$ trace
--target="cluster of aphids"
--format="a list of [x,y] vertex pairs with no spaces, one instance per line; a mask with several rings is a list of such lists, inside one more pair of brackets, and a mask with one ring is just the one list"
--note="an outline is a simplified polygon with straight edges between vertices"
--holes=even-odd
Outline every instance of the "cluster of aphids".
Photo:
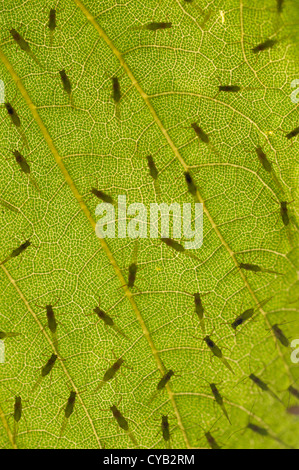
[[[55,351],[42,366],[39,376],[32,389],[32,393],[52,371],[59,358],[57,331],[58,324],[54,311],[53,305],[46,305],[47,325],[52,336],[52,343]],[[219,360],[230,372],[234,374],[231,366],[220,348],[205,331],[204,315],[205,311],[200,293],[194,293],[194,306],[203,334],[203,340],[213,356]],[[116,325],[112,317],[99,306],[94,307],[94,313],[104,325],[126,340],[128,336]],[[118,408],[119,403],[110,405],[110,410],[119,427],[125,431],[136,447],[138,445],[127,420]],[[113,380],[121,368],[125,366],[123,357],[119,357],[105,372],[99,384],[94,391],[96,393],[109,382]],[[60,433],[61,437],[70,418],[74,411],[78,391],[71,390],[64,407],[64,416]],[[169,387],[170,380],[175,375],[173,369],[164,370],[151,396],[150,402],[159,394]],[[11,29],[10,34],[17,45],[41,67],[40,62],[33,53],[28,42],[15,29]],[[12,123],[20,134],[25,144],[27,143],[21,124],[21,119],[11,103],[6,102],[5,106]],[[214,382],[209,384],[213,399],[221,409],[228,422],[231,423],[221,392]],[[14,441],[16,442],[19,423],[22,417],[22,399],[18,394],[15,398],[13,417],[14,421]],[[251,308],[244,311],[233,320],[230,326],[235,331],[242,325],[253,317],[256,309]],[[252,373],[248,377],[260,390],[269,394],[276,400],[282,402],[269,385]],[[272,175],[273,171],[272,164],[261,147],[257,145],[255,149],[257,157],[265,171]],[[170,427],[168,415],[162,415],[160,430],[167,447],[170,445]],[[13,150],[15,159],[22,172],[30,177],[30,166],[26,159],[18,150]],[[140,28],[153,32],[172,28],[172,22],[151,22]],[[66,72],[63,68],[59,73],[61,78],[63,89],[68,95],[72,106],[72,84]],[[251,263],[239,263],[238,268],[255,273],[261,272],[281,274]],[[32,243],[27,240],[16,248],[3,260],[2,264],[24,253]],[[116,106],[120,104],[121,96],[120,81],[115,75],[112,79],[112,96]],[[289,341],[277,323],[271,326],[274,335],[283,347],[289,347]],[[209,135],[194,121],[191,126],[199,140],[204,144],[210,145]],[[256,54],[265,51],[274,47],[277,41],[270,39],[266,40],[252,48],[252,53]],[[184,175],[188,191],[193,197],[197,199],[198,191],[190,172],[186,171]],[[135,259],[129,267],[127,289],[133,289],[137,274],[137,264]],[[183,246],[178,242],[169,238],[161,238],[162,242],[180,254],[187,254]],[[153,158],[150,154],[147,160],[150,175],[154,181],[158,190],[157,182],[159,173]],[[290,221],[287,205],[288,201],[280,201],[280,214],[284,226],[288,226]],[[56,28],[56,9],[50,9],[48,26],[51,34],[51,42]],[[92,194],[105,202],[114,204],[113,198],[99,189],[91,188]],[[222,93],[238,93],[242,88],[238,85],[219,85],[218,91]],[[249,422],[247,428],[262,436],[274,437],[265,429]],[[213,449],[221,448],[209,431],[204,431],[209,446]],[[299,135],[299,126],[285,135],[289,140]],[[288,390],[295,398],[299,400],[299,390],[290,384]],[[15,332],[0,332],[0,339],[17,336]],[[277,1],[278,12],[282,7],[282,2]],[[37,183],[31,178],[37,188]]]

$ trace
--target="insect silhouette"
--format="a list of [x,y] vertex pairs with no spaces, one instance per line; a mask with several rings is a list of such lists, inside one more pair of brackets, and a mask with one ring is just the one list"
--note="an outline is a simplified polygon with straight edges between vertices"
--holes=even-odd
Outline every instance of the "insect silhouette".
[[195,184],[189,172],[185,172],[184,174],[188,189],[188,190],[191,195],[195,197],[196,195],[197,189]]
[[278,41],[276,40],[270,39],[268,39],[251,49],[254,54],[257,54],[264,51],[272,48]]
[[67,74],[66,73],[65,69],[62,69],[59,73],[62,83],[64,91],[68,94],[69,98],[70,106],[74,108],[72,97],[72,86],[69,78]]
[[114,378],[116,374],[120,369],[124,362],[124,359],[122,358],[118,358],[117,361],[112,364],[112,365],[105,373],[102,380],[95,390],[95,392],[99,389],[103,387],[106,383]]
[[251,373],[249,376],[249,377],[252,381],[254,383],[263,391],[265,391],[269,393],[270,395],[281,403],[283,403],[282,402],[278,396],[269,388],[267,384],[263,382],[263,381],[253,374]]
[[281,13],[283,8],[284,0],[277,0],[277,12],[280,13]]
[[22,333],[10,332],[6,332],[0,331],[0,340],[3,340],[7,338],[19,336]]
[[50,358],[47,362],[42,368],[41,370],[41,374],[37,381],[32,389],[32,392],[36,389],[39,384],[40,386],[40,384],[44,377],[45,377],[50,374],[56,362],[58,356],[56,354],[52,354]]
[[160,188],[158,179],[159,173],[153,158],[151,155],[149,155],[145,158],[147,158],[148,167],[150,176],[151,176],[154,181],[154,185],[157,197],[158,196],[160,196]]
[[50,30],[50,47],[53,44],[54,32],[57,26],[56,19],[56,9],[52,9],[54,8],[50,9],[49,16],[48,27]]
[[149,31],[157,31],[162,30],[169,29],[172,27],[172,23],[170,22],[150,22],[141,27],[143,29],[145,29]]
[[211,340],[210,336],[205,336],[204,340],[214,356],[221,360],[223,364],[227,367],[228,370],[234,374],[234,373],[231,367],[228,362],[223,356],[223,354],[220,348]]
[[93,187],[92,186],[91,193],[94,195],[99,199],[106,203],[110,204],[114,204],[114,201],[112,197],[108,195],[104,192]]
[[100,303],[99,301],[99,306],[96,306],[93,310],[93,312],[97,315],[100,320],[104,322],[105,325],[111,328],[117,333],[123,337],[128,340],[128,338],[125,334],[120,328],[116,326],[113,319],[106,313],[100,307]]
[[1,262],[0,265],[4,264],[9,260],[18,256],[24,252],[31,244],[32,243],[28,240],[27,240],[23,243],[17,248],[12,251],[10,255]]
[[22,50],[26,52],[35,62],[38,66],[41,66],[41,64],[34,54],[33,53],[28,42],[14,29],[12,28],[10,31],[10,33],[13,39],[18,45],[21,49]]
[[235,330],[246,321],[253,317],[255,310],[263,306],[273,298],[271,297],[268,298],[259,303],[257,307],[247,309],[240,314],[235,319],[231,324],[231,327]]
[[72,391],[71,391],[64,410],[64,416],[62,426],[60,432],[60,436],[61,438],[64,433],[65,429],[69,419],[72,414],[74,410],[77,393],[78,392]]
[[278,324],[273,324],[271,328],[275,336],[280,342],[283,346],[288,347],[289,347],[290,344],[288,338],[287,338],[279,327]]
[[203,334],[205,334],[204,314],[204,310],[205,311],[203,306],[200,293],[195,293],[194,295],[193,293],[195,308],[195,312],[197,315],[199,319],[200,324]]
[[47,325],[51,333],[54,346],[56,350],[57,351],[58,351],[58,347],[57,328],[58,324],[56,318],[53,307],[58,303],[59,299],[58,299],[54,305],[48,304],[44,307],[39,305],[36,305],[41,308],[46,309]]
[[254,272],[254,273],[261,272],[273,274],[282,275],[284,274],[273,270],[266,269],[258,265],[249,263],[239,263],[239,268],[244,270]]
[[22,172],[26,175],[27,175],[30,181],[35,187],[38,191],[40,191],[39,187],[35,180],[31,174],[31,170],[29,165],[26,159],[18,150],[15,150],[12,152],[18,165],[19,165],[21,172]]
[[277,437],[271,434],[270,434],[268,430],[253,423],[251,423],[249,422],[246,427],[246,429],[249,429],[255,433],[263,437],[269,437],[279,443],[279,444],[289,448],[293,448],[292,447],[286,444],[281,440]]
[[170,380],[174,375],[174,371],[171,369],[167,371],[159,381],[156,387],[156,391],[152,394],[148,403],[150,404],[156,397],[158,394],[160,392],[165,389],[166,386]]
[[260,146],[259,146],[255,149],[259,160],[265,170],[270,173],[272,170],[272,165],[267,158],[266,154],[264,152]]
[[296,128],[287,134],[286,133],[286,138],[290,140],[291,139],[294,137],[296,137],[299,133],[299,127]]
[[237,85],[220,85],[218,86],[219,92],[236,93],[240,91],[241,91],[241,87]]
[[128,435],[134,444],[134,445],[138,447],[138,445],[134,437],[132,432],[130,432],[128,422],[122,414],[115,405],[113,405],[110,407],[111,413],[112,411],[113,416],[117,422],[117,423],[121,429],[123,429]]
[[174,240],[168,237],[162,237],[161,240],[165,244],[179,253],[185,253],[183,254],[197,261],[200,261],[198,257],[195,255],[191,253],[187,252],[183,246],[181,244]]
[[208,431],[205,431],[202,427],[202,426],[198,424],[199,427],[204,431],[204,435],[211,449],[221,449],[221,448],[214,438],[211,433],[211,431],[219,419],[219,417]]
[[196,122],[192,122],[194,123],[191,123],[191,127],[192,127],[196,134],[203,143],[208,144],[209,144],[210,140],[209,141],[209,136],[205,133],[201,127],[200,128]]
[[223,401],[223,398],[220,393],[215,383],[211,383],[210,386],[212,392],[216,401],[216,402],[221,408],[225,416],[231,425],[231,423],[228,414]]
[[10,103],[9,102],[5,102],[4,105],[7,111],[9,116],[10,116],[12,122],[16,127],[20,127],[21,126],[21,122],[19,117],[17,113]]

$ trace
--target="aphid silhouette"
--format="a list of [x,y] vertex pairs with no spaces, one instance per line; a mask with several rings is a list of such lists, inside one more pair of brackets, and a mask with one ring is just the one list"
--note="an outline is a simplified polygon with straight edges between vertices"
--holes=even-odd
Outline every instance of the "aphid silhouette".
[[9,116],[10,116],[12,122],[16,127],[20,127],[21,126],[21,122],[19,117],[17,113],[10,103],[9,102],[5,102],[4,105],[7,111]]
[[151,31],[157,31],[162,30],[169,29],[172,27],[172,23],[170,22],[150,22],[152,23],[148,23],[141,27],[143,29],[145,29]]
[[94,195],[99,199],[106,203],[110,204],[114,204],[114,202],[113,198],[102,191],[97,189],[93,187],[92,186],[91,193]]
[[170,380],[173,375],[174,377],[174,371],[171,369],[167,371],[159,381],[156,387],[156,391],[152,394],[148,403],[149,404],[155,399],[159,392],[160,392],[165,389],[166,386]]
[[13,413],[9,415],[12,416],[14,421],[13,436],[13,442],[16,444],[18,436],[19,428],[19,424],[22,417],[24,417],[26,422],[25,414],[24,416],[23,411],[23,401],[20,395],[21,394],[17,394],[11,390],[8,386],[3,383],[1,383],[6,389],[10,391],[13,396],[14,394],[14,408]]
[[239,268],[248,271],[255,272],[253,273],[261,272],[273,274],[282,275],[284,274],[273,270],[266,269],[258,265],[249,263],[241,263],[243,262],[239,263]]
[[231,423],[228,414],[223,401],[223,398],[220,393],[215,383],[211,383],[210,386],[212,392],[216,401],[216,402],[221,408],[225,416],[231,425]]
[[203,427],[199,424],[197,423],[200,428],[204,431],[204,435],[211,449],[215,450],[217,449],[221,449],[221,448],[214,438],[211,433],[211,431],[220,418],[218,418],[209,430],[210,431],[205,431]]
[[59,299],[58,299],[54,305],[48,304],[44,307],[36,304],[37,306],[41,308],[46,309],[47,325],[51,333],[54,346],[57,352],[58,350],[58,346],[57,329],[58,323],[57,323],[53,307],[54,306],[58,303]]
[[249,319],[253,316],[255,309],[253,308],[252,308],[245,310],[243,313],[238,316],[237,317],[231,324],[232,328],[236,331],[237,327],[244,323],[244,322]]
[[268,39],[251,49],[254,54],[258,54],[258,53],[272,48],[278,41],[273,39]]
[[266,154],[264,152],[260,146],[259,146],[255,149],[259,160],[265,170],[270,173],[272,170],[272,165],[267,158]]
[[225,366],[226,366],[228,370],[234,374],[234,373],[231,367],[228,362],[223,356],[223,354],[219,347],[211,340],[210,336],[206,336],[205,335],[204,340],[214,356],[220,359]]
[[289,448],[293,448],[292,447],[286,444],[280,439],[276,436],[272,435],[268,430],[253,423],[250,423],[250,421],[247,425],[245,430],[248,429],[249,429],[255,433],[263,437],[269,437],[279,443],[279,444]]
[[120,85],[118,77],[114,76],[113,76],[111,80],[112,80],[112,92],[113,100],[114,100],[116,104],[118,104],[121,98],[121,94]]
[[128,421],[125,418],[119,410],[116,405],[112,405],[110,408],[111,412],[112,412],[113,416],[117,422],[117,423],[119,426],[121,428],[126,432],[134,444],[134,445],[138,447],[138,445],[133,434],[129,429]]
[[282,402],[278,396],[268,387],[268,385],[259,378],[253,374],[251,373],[249,376],[249,377],[252,381],[254,383],[263,391],[265,391],[269,393],[270,395],[281,403],[283,403]]
[[128,338],[125,334],[120,328],[116,326],[113,319],[106,313],[100,307],[100,300],[99,302],[99,306],[96,306],[93,310],[93,312],[97,315],[100,320],[104,322],[105,325],[113,329],[115,332],[123,337],[128,340]]
[[168,237],[162,237],[161,240],[165,244],[179,253],[185,253],[183,254],[197,261],[200,261],[198,257],[197,256],[193,254],[188,252],[181,244],[174,240]]
[[8,332],[0,331],[0,340],[3,340],[7,338],[15,337],[20,335],[21,333],[12,332]]
[[185,172],[184,174],[188,189],[188,190],[191,195],[195,197],[196,195],[197,189],[195,184],[189,172]]
[[205,133],[201,127],[200,128],[196,122],[192,122],[194,123],[191,123],[191,127],[192,127],[196,134],[203,143],[208,144],[209,144],[209,136]]
[[41,374],[34,386],[33,385],[32,392],[33,392],[41,382],[43,379],[45,377],[50,374],[54,366],[58,356],[56,354],[52,354],[50,358],[47,362],[42,368],[41,370]]
[[296,137],[299,133],[299,127],[296,128],[287,134],[286,133],[286,138],[290,140],[291,139],[294,137]]
[[19,210],[17,209],[12,205],[6,201],[4,199],[0,198],[0,205],[1,205],[6,208],[16,213],[19,213]]
[[61,438],[64,433],[65,429],[69,419],[72,414],[74,410],[75,403],[77,394],[77,392],[73,391],[71,391],[64,410],[64,416],[63,421],[60,432],[60,436]]
[[52,8],[51,10],[50,8],[49,17],[48,26],[50,30],[50,46],[52,46],[53,42],[54,32],[56,28],[57,24],[56,23],[56,9]]
[[288,408],[287,407],[287,412],[292,415],[298,416],[299,414],[299,406],[292,406]]
[[164,415],[163,414],[162,419],[161,426],[162,434],[164,441],[169,442],[170,440],[170,432],[169,427],[168,416]]
[[40,191],[39,187],[34,179],[31,174],[31,170],[29,165],[27,161],[23,155],[17,150],[15,150],[12,152],[18,165],[19,165],[21,172],[22,172],[26,175],[27,175],[30,181],[35,187],[38,191]]
[[154,181],[154,185],[157,197],[158,196],[160,196],[160,188],[158,180],[159,173],[154,161],[153,157],[150,155],[149,155],[145,158],[147,158],[148,167],[150,176],[152,177]]
[[41,64],[34,54],[33,53],[28,42],[14,29],[12,28],[10,31],[10,33],[13,39],[18,45],[21,49],[22,50],[26,52],[35,62],[38,66],[41,66]]
[[288,390],[290,393],[291,394],[296,398],[299,399],[299,390],[294,387],[295,386],[290,385],[288,388]]
[[69,78],[67,74],[66,73],[65,69],[62,69],[59,73],[62,83],[64,91],[68,94],[69,98],[69,102],[71,107],[74,108],[72,97],[72,86]]
[[114,378],[116,374],[120,369],[124,362],[124,359],[122,358],[118,358],[117,361],[112,364],[112,365],[105,373],[102,380],[98,386],[96,387],[95,392],[99,389],[103,387],[106,383]]
[[290,344],[288,338],[287,338],[279,327],[278,324],[273,324],[271,328],[275,335],[275,336],[280,342],[283,346],[288,347],[289,347]]
[[277,12],[280,13],[281,13],[283,8],[284,0],[277,0]]
[[218,90],[219,88],[219,92],[237,93],[237,92],[241,91],[241,87],[237,85],[219,85]]
[[195,313],[196,313],[199,319],[200,324],[203,334],[205,334],[204,315],[204,308],[202,304],[201,296],[199,293],[195,293],[194,295],[193,293],[194,299],[195,309]]
[[0,265],[4,264],[9,260],[18,256],[24,252],[31,244],[32,243],[28,240],[27,240],[23,243],[17,248],[12,251],[10,255],[1,262]]

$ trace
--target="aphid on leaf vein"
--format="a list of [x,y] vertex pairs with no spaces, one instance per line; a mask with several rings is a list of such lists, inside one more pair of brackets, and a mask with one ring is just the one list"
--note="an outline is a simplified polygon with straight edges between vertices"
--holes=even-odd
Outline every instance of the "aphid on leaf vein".
[[289,347],[290,344],[288,338],[287,338],[279,327],[278,324],[273,324],[271,328],[273,331],[275,335],[275,336],[280,342],[283,346],[288,347]]
[[[46,309],[47,323],[48,328],[50,329],[55,349],[58,351],[58,347],[57,328],[58,324],[56,320],[55,314],[53,308],[54,307],[50,304],[49,304],[44,307],[38,305],[38,307]],[[54,304],[56,305],[58,301]]]
[[215,398],[216,402],[221,408],[223,412],[230,424],[231,424],[228,414],[223,401],[223,398],[220,393],[215,383],[211,383],[210,386],[212,392]]
[[263,391],[265,391],[269,393],[270,395],[281,403],[283,403],[282,402],[278,396],[276,396],[274,392],[269,388],[267,384],[263,382],[263,381],[253,374],[251,373],[249,376],[250,379]]
[[255,273],[259,272],[263,272],[272,274],[283,275],[283,273],[278,272],[271,270],[266,269],[257,265],[248,263],[240,263],[239,266],[240,269],[243,269],[247,271],[255,272]]
[[296,398],[299,399],[299,390],[294,387],[291,384],[288,388],[288,390],[290,393],[291,394]]
[[10,332],[6,332],[0,331],[0,340],[3,340],[7,338],[14,337],[15,337],[21,334],[21,333]]
[[164,375],[160,380],[157,385],[157,390],[159,391],[163,389],[170,380],[171,378],[174,374],[173,370],[169,370],[169,371],[164,374]]
[[215,356],[220,359],[227,368],[234,374],[234,373],[231,367],[228,362],[223,356],[222,352],[218,346],[211,340],[210,336],[205,336],[204,340],[209,348],[213,354]]
[[256,54],[263,51],[270,49],[278,42],[277,40],[269,39],[268,39],[262,43],[259,44],[253,48],[252,47],[252,52]]
[[299,133],[299,127],[296,128],[287,134],[286,133],[286,138],[288,139],[292,139],[292,138],[297,136]]
[[77,392],[73,391],[71,391],[64,410],[64,416],[62,425],[60,433],[60,437],[62,437],[69,419],[74,410],[75,402],[77,394]]
[[170,432],[169,427],[168,416],[164,415],[162,417],[161,426],[162,434],[164,441],[166,441],[168,444],[170,440]]
[[197,189],[195,184],[189,172],[185,172],[184,174],[188,189],[189,193],[195,197],[196,195]]
[[41,66],[40,62],[38,60],[33,53],[28,42],[14,29],[12,28],[10,31],[11,36],[21,49],[27,53],[36,63],[37,65]]
[[128,338],[122,330],[115,325],[114,320],[101,309],[100,308],[99,306],[98,306],[93,309],[93,311],[96,315],[97,313],[98,318],[103,321],[105,325],[112,328],[114,331],[122,336],[126,339],[128,339]]
[[272,170],[272,165],[267,158],[266,154],[264,152],[260,146],[259,146],[255,149],[259,160],[265,170],[270,173]]
[[50,358],[45,365],[46,366],[43,366],[41,370],[41,374],[36,383],[32,389],[32,393],[36,388],[40,383],[41,383],[42,379],[48,375],[52,370],[54,366],[58,356],[56,354],[52,354]]
[[119,371],[124,362],[124,359],[120,358],[106,371],[102,380],[95,390],[96,391],[100,388],[106,383],[114,378],[116,373]]
[[24,252],[31,244],[32,243],[28,240],[25,241],[25,242],[21,244],[18,248],[14,249],[8,257],[3,261],[0,264],[4,264],[5,263],[12,258],[14,258],[18,256]]

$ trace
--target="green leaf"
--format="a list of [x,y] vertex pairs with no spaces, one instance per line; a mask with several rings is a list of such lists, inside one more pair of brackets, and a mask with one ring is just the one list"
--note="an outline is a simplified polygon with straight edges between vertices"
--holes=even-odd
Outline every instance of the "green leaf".
[[[57,26],[52,35],[48,25],[51,2],[2,1],[0,18],[2,35],[0,61],[6,101],[10,102],[22,122],[18,129],[3,106],[1,110],[1,138],[0,218],[1,248],[0,283],[1,292],[0,331],[19,333],[5,338],[5,362],[0,365],[0,444],[2,448],[166,448],[209,448],[205,435],[209,431],[219,446],[227,448],[270,448],[299,447],[298,421],[286,409],[297,401],[286,389],[291,385],[298,388],[298,364],[291,362],[292,348],[283,346],[270,327],[277,323],[288,339],[298,339],[298,136],[287,140],[286,135],[298,126],[298,104],[291,101],[291,82],[299,78],[297,55],[299,6],[295,1],[286,1],[279,15],[275,0],[194,2],[180,0],[116,1],[66,0],[57,2]],[[135,287],[128,289],[128,269],[134,258],[135,241],[129,237],[100,239],[95,235],[96,208],[100,201],[90,191],[93,186],[116,200],[125,194],[128,204],[142,202],[149,211],[151,202],[204,204],[203,243],[200,249],[180,252],[154,238],[139,239],[136,262],[138,266]],[[194,303],[194,293],[201,293],[205,330],[225,357],[233,374],[206,344]],[[55,338],[48,327],[45,305],[52,304],[58,325]],[[234,331],[230,324],[244,311],[253,307],[255,315]],[[125,362],[112,380],[101,384],[106,372],[120,356]],[[213,396],[209,383],[218,385],[231,425]],[[114,320],[115,329],[92,313],[101,298],[101,309]],[[21,170],[11,152],[19,150],[30,167],[30,177]],[[171,438],[170,444],[162,439],[161,416],[168,416]],[[115,404],[128,423],[128,431],[119,426],[110,409]],[[30,50],[22,50],[9,33],[14,28],[28,42]],[[18,424],[13,416],[15,395],[23,399],[23,411]],[[112,93],[112,77],[118,77],[122,97],[116,106]],[[288,201],[289,224],[284,226],[279,209],[278,201]],[[171,22],[173,27],[154,31],[141,27],[151,22]],[[58,356],[51,373],[41,379],[41,372],[53,353]],[[260,163],[255,149],[260,146],[271,164],[270,172]],[[158,184],[150,175],[147,158],[151,154],[158,171]],[[196,122],[209,138],[209,144],[202,142],[190,125]],[[253,48],[269,39],[278,41],[271,47],[255,55]],[[165,387],[157,391],[158,382],[169,369],[175,371]],[[253,373],[270,387],[265,392],[249,379]],[[9,260],[5,259],[28,239],[32,244]],[[239,92],[218,92],[219,85],[240,86]],[[238,268],[240,263],[259,265],[261,273]],[[71,83],[72,95],[60,79],[63,69]],[[74,409],[66,404],[72,390],[77,393]],[[246,427],[250,423],[265,429],[264,435]],[[193,182],[187,189],[184,173],[189,171]],[[187,239],[175,240],[183,246]]]

